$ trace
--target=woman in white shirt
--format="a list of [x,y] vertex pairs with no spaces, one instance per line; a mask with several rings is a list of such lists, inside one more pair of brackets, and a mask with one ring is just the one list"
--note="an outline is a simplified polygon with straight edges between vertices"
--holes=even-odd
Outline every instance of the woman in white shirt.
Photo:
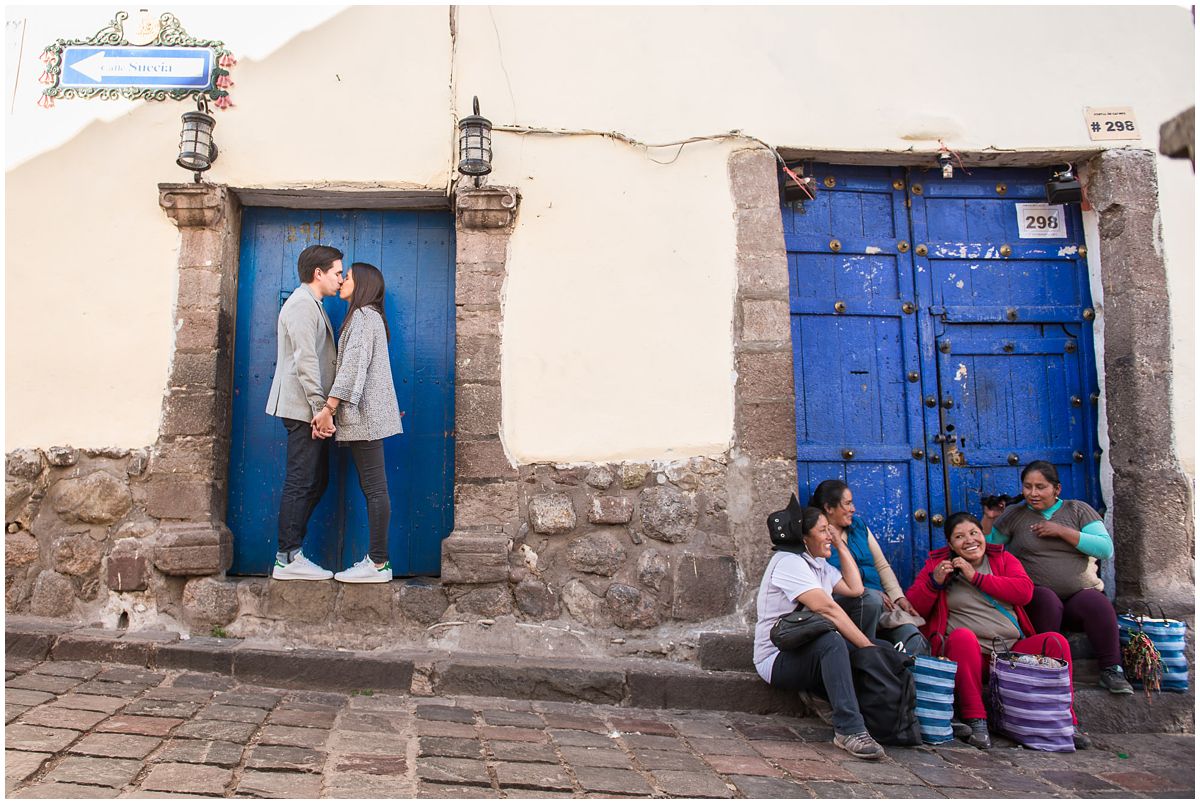
[[[753,663],[762,678],[774,687],[813,694],[829,701],[835,745],[857,758],[876,760],[885,757],[883,749],[868,733],[857,702],[851,674],[850,651],[877,647],[854,623],[832,596],[861,597],[864,590],[858,568],[844,541],[836,539],[824,513],[816,508],[802,508],[793,494],[787,509],[769,515],[768,526],[775,551],[765,570],[758,595]],[[799,604],[823,616],[838,629],[824,634],[798,650],[781,651],[771,642],[770,631],[781,616],[795,610]],[[826,561],[835,546],[845,568],[841,572]]]

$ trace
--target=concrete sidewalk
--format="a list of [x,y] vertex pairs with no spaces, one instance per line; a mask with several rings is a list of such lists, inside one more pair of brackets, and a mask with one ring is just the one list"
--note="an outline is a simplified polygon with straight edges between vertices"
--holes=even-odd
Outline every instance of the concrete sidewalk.
[[815,721],[786,716],[459,696],[424,697],[348,687],[339,692],[240,683],[235,676],[74,660],[41,661],[6,655],[6,794],[16,798],[73,798],[195,796],[430,798],[660,797],[777,798],[849,797],[886,798],[1195,797],[1193,735],[1097,735],[1095,750],[1062,755],[1025,751],[1004,741],[987,753],[956,743],[936,748],[888,748],[888,759],[879,763],[858,762],[830,744],[831,730]]

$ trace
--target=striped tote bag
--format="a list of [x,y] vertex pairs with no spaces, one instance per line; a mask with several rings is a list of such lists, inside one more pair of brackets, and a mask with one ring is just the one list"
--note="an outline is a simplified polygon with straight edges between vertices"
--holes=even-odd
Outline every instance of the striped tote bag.
[[1030,749],[1054,752],[1074,752],[1074,728],[1071,711],[1071,683],[1067,661],[1047,656],[1007,652],[992,654],[989,683],[991,727]]
[[916,657],[911,670],[916,683],[916,713],[919,723],[922,741],[928,744],[937,744],[952,741],[954,736],[951,724],[954,707],[954,688],[957,663],[948,659],[921,655]]
[[[1131,613],[1119,615],[1118,620],[1121,643],[1123,647],[1129,642],[1130,638],[1140,630],[1147,634],[1160,654],[1162,665],[1160,689],[1164,691],[1185,692],[1189,690],[1189,672],[1186,648],[1187,624],[1181,621],[1164,617],[1160,608],[1160,617],[1136,616]],[[1137,686],[1141,686],[1139,679],[1131,676],[1129,680]]]

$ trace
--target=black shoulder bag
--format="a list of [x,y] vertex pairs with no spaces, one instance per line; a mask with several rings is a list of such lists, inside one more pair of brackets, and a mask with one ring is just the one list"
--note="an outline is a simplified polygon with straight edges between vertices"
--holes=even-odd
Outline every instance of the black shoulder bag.
[[770,631],[770,638],[773,644],[781,650],[797,650],[826,633],[837,630],[835,626],[823,616],[801,605],[795,611],[782,615]]

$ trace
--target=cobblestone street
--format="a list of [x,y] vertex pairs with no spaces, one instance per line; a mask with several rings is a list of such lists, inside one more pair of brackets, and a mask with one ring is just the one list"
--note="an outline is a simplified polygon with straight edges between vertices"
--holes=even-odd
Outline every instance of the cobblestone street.
[[830,744],[831,731],[814,720],[729,713],[688,712],[489,698],[427,698],[348,689],[345,694],[240,685],[225,675],[150,670],[82,661],[37,661],[12,657],[6,661],[6,794],[16,798],[63,798],[196,796],[432,798],[651,797],[784,798],[841,797],[883,798],[1194,797],[1194,737],[1190,735],[1096,735],[1096,749],[1071,755],[1042,754],[1002,744],[988,753],[959,744],[936,748],[890,748],[883,763],[856,762]]

